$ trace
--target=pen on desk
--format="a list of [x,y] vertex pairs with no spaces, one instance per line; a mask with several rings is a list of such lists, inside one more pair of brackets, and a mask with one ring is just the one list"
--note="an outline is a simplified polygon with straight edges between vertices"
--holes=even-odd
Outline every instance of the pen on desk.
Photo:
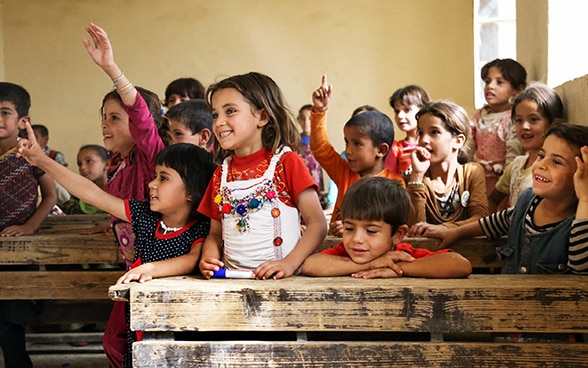
[[214,272],[212,277],[217,278],[242,278],[246,279],[251,278],[255,278],[254,274],[252,270],[229,270],[225,268],[223,268],[216,271]]

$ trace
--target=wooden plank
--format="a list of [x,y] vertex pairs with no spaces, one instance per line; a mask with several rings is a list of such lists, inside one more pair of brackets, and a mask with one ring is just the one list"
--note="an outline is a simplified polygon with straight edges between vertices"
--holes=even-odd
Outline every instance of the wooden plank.
[[505,367],[588,367],[588,350],[586,344],[540,344],[530,343],[508,344],[486,343],[451,343],[395,342],[252,342],[177,342],[155,341],[135,343],[133,347],[133,367],[140,367],[277,367],[433,367],[494,368],[498,366]]
[[254,280],[220,279],[205,280],[199,277],[179,277],[158,279],[143,283],[133,283],[130,287],[131,313],[131,326],[134,330],[155,331],[392,331],[419,332],[588,332],[588,284],[582,276],[561,275],[473,275],[466,279],[445,279],[441,280],[406,278],[366,280],[347,277],[333,278],[312,278],[297,276],[281,280]]
[[37,235],[14,237],[0,237],[0,264],[71,264],[94,263],[124,263],[122,255],[113,236],[109,236],[102,234],[89,235],[69,234],[50,234],[42,235]]
[[99,300],[108,299],[108,287],[116,282],[116,281],[125,271],[56,271],[50,272],[40,271],[13,271],[15,272],[3,271],[0,275],[0,300],[21,299],[33,299],[78,300]]
[[[496,247],[505,243],[507,239],[490,240],[482,237],[476,238],[463,239],[453,244],[450,248],[459,253],[466,258],[472,263],[472,267],[477,268],[494,268],[498,269],[502,267],[502,262],[498,257],[496,251]],[[428,249],[433,251],[437,250],[440,243],[439,239],[427,238],[407,238],[403,240],[415,247]],[[341,240],[341,238],[328,236],[318,248],[317,252],[337,245]]]
[[98,214],[94,215],[77,215],[55,216],[49,216],[44,220],[39,229],[38,234],[71,233],[79,234],[82,231],[93,227],[101,223],[110,222],[110,215],[106,214]]

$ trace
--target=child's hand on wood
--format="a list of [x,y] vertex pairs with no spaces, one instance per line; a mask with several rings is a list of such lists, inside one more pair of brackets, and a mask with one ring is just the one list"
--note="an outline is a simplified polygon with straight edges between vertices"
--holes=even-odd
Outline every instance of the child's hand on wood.
[[322,76],[322,81],[321,85],[318,89],[314,91],[312,95],[313,103],[313,111],[318,113],[326,111],[328,108],[329,101],[332,93],[332,86],[328,84],[326,74]]

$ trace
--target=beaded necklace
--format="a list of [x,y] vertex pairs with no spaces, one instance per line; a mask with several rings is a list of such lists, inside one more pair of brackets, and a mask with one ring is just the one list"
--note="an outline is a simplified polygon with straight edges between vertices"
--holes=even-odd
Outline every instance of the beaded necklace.
[[170,233],[178,231],[183,227],[169,227],[162,221],[164,220],[160,220],[160,227],[162,228],[163,232],[164,236],[165,235],[169,232]]

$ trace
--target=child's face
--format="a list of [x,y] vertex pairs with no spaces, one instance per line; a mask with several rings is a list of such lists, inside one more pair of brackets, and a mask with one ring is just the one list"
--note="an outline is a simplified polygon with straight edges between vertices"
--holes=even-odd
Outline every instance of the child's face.
[[343,220],[343,240],[344,246],[352,261],[358,264],[365,264],[381,256],[390,250],[393,250],[394,245],[394,241],[391,230],[391,225],[381,221],[368,221],[349,219]]
[[33,129],[35,136],[36,139],[41,148],[46,149],[48,144],[48,139],[49,139],[48,135],[46,136],[42,136],[38,129]]
[[108,99],[104,104],[103,110],[104,114],[101,126],[102,130],[104,146],[108,151],[120,153],[124,158],[128,155],[132,149],[135,143],[129,129],[129,117],[125,110],[116,100]]
[[417,122],[416,115],[420,109],[417,105],[406,105],[400,100],[396,100],[394,103],[394,114],[395,121],[401,131],[406,132],[411,132],[417,130]]
[[446,129],[444,121],[428,112],[419,118],[418,125],[419,145],[427,150],[430,154],[430,163],[440,163],[452,159],[455,155],[457,151],[463,144]]
[[345,152],[348,163],[351,170],[358,173],[360,177],[369,176],[374,176],[384,169],[375,164],[383,157],[379,147],[373,145],[373,141],[357,127],[353,126],[344,127]]
[[567,198],[574,193],[573,177],[577,166],[574,158],[579,154],[579,150],[573,148],[564,140],[554,135],[550,135],[545,140],[536,160],[532,166],[532,176],[533,180],[532,187],[535,194],[542,197],[555,199],[563,197]]
[[28,117],[19,118],[14,103],[7,101],[0,101],[0,139],[14,139],[15,141],[18,136],[19,129],[24,129],[24,124],[28,119]]
[[90,180],[94,182],[101,178],[106,178],[108,167],[108,163],[102,159],[100,155],[96,153],[93,149],[83,149],[78,153],[77,158],[77,163],[80,175],[85,177]]
[[305,109],[300,112],[298,117],[297,120],[302,130],[302,134],[309,136],[311,132],[310,117],[310,111],[309,109]]
[[206,148],[206,142],[202,143],[203,138],[200,133],[193,134],[191,130],[183,123],[176,120],[170,120],[169,125],[170,130],[169,133],[170,145],[181,143],[187,143]]
[[212,99],[213,131],[220,145],[224,150],[231,151],[238,156],[245,156],[257,152],[263,147],[262,140],[262,129],[268,121],[267,114],[262,111],[252,111],[252,107],[236,89],[232,88],[225,88],[217,91],[213,94]]
[[543,143],[543,136],[549,127],[549,123],[546,117],[541,112],[536,102],[532,100],[526,99],[515,106],[515,115],[512,119],[515,125],[517,139],[521,142],[522,148],[526,151],[540,149]]
[[[165,216],[170,216],[174,214],[180,213],[184,210],[190,211],[191,205],[191,199],[187,192],[185,185],[181,177],[177,171],[169,167],[162,165],[157,165],[155,169],[155,178],[149,184],[149,191],[150,209],[155,212],[158,212]],[[169,226],[176,226],[171,223],[165,222]]]
[[516,95],[517,91],[513,87],[510,82],[505,79],[504,78],[499,68],[495,67],[489,67],[487,78],[484,81],[485,84],[484,91],[485,98],[487,102],[492,108],[494,113],[508,110],[510,106],[509,102],[509,98]]
[[175,94],[175,93],[170,95],[167,101],[167,105],[166,106],[168,109],[184,101],[190,100],[190,97],[186,95]]

